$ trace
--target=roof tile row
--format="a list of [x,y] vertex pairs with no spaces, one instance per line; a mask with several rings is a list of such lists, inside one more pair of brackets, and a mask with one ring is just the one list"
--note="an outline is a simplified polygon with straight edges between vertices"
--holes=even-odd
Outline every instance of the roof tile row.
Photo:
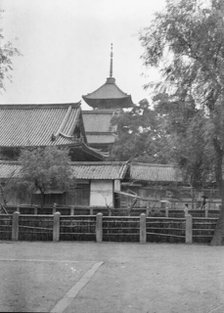
[[[0,105],[0,146],[5,147],[32,146],[66,145],[72,143],[72,138],[70,138],[77,124],[80,113],[80,104],[76,103],[77,104],[67,104],[59,105],[55,104],[49,105]],[[61,127],[66,115],[67,113],[67,119],[65,124]],[[52,140],[53,136],[59,131],[57,130],[61,130],[56,137]],[[61,136],[62,133],[68,137]]]
[[[173,165],[149,164],[139,163],[127,164],[127,162],[74,162],[71,163],[73,174],[76,179],[85,179],[89,180],[98,179],[107,180],[124,179],[130,165],[130,179],[137,181],[169,182],[182,182],[181,172]],[[19,177],[20,167],[19,163],[7,161],[2,161],[0,164],[0,178]]]

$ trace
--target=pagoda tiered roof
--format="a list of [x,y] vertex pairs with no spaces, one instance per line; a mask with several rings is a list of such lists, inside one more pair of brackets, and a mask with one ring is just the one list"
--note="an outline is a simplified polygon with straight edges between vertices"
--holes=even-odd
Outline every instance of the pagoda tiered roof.
[[82,97],[86,103],[90,106],[95,109],[118,109],[127,108],[133,106],[133,102],[132,101],[131,96],[124,92],[119,88],[115,82],[115,78],[113,76],[113,44],[111,44],[110,63],[110,68],[109,77],[107,78],[105,83],[97,89],[91,93],[82,96]]
[[125,93],[117,86],[115,82],[115,78],[111,77],[109,77],[103,85],[96,90],[82,97],[88,105],[95,109],[112,109],[127,108],[133,106],[131,95],[129,95]]

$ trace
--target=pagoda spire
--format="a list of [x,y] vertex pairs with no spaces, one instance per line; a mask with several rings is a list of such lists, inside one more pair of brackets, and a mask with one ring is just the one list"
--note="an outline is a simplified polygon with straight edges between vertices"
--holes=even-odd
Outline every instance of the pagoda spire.
[[109,77],[112,78],[113,76],[113,43],[111,43],[111,47],[110,58],[110,72]]
[[83,95],[82,97],[86,103],[94,109],[111,109],[115,110],[119,109],[128,108],[133,106],[133,101],[132,103],[131,95],[129,95],[125,93],[117,86],[115,82],[115,78],[113,76],[113,43],[111,43],[110,56],[109,77],[106,78],[106,82],[101,86],[94,91],[86,95]]

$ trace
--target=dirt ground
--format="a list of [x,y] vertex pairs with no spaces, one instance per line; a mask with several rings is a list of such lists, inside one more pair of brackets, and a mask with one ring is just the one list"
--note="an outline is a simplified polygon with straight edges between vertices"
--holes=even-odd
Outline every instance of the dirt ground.
[[0,242],[0,312],[55,312],[68,313],[72,312],[81,313],[177,313],[224,313],[224,247],[214,247],[199,245],[165,244],[113,243],[67,242],[52,243],[42,242]]

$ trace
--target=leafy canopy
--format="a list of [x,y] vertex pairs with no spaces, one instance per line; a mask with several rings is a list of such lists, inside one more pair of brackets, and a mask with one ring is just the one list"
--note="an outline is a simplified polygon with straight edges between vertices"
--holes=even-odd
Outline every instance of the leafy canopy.
[[112,148],[111,155],[111,159],[116,160],[136,160],[146,162],[156,162],[165,163],[169,157],[166,150],[168,138],[163,131],[161,124],[163,122],[159,115],[154,110],[150,109],[148,100],[144,99],[139,102],[139,105],[134,106],[130,111],[124,112],[113,118],[112,123],[117,125],[117,139]]
[[37,148],[31,151],[27,150],[22,151],[21,155],[19,159],[21,165],[22,183],[27,186],[32,190],[39,190],[42,194],[46,193],[49,189],[57,189],[64,190],[68,189],[71,184],[72,180],[72,172],[70,164],[70,160],[67,150],[61,150],[55,147],[48,147],[44,148]]
[[[11,42],[5,40],[5,38],[3,34],[3,30],[1,28],[0,30],[0,91],[5,89],[4,83],[5,79],[7,79],[11,81],[11,73],[13,69],[13,57],[16,56],[20,55],[20,52],[15,48]],[[1,14],[0,16],[0,20],[2,18]]]
[[[224,0],[214,0],[202,1],[196,0],[180,1],[167,0],[165,12],[157,13],[151,25],[140,34],[140,40],[144,49],[143,59],[146,66],[154,66],[161,69],[161,82],[155,86],[155,93],[168,95],[167,104],[160,100],[157,104],[160,111],[166,115],[168,126],[167,130],[171,133],[180,162],[190,177],[198,170],[197,176],[202,178],[208,167],[215,178],[220,191],[220,195],[222,199],[222,210],[212,242],[214,244],[224,244],[224,187],[222,173],[224,150],[224,35]],[[186,116],[186,112],[191,112],[191,116]],[[164,109],[169,104],[168,109],[165,113]]]
[[144,48],[143,60],[146,66],[154,66],[159,68],[161,72],[161,82],[155,85],[155,109],[166,118],[166,131],[172,135],[173,144],[177,160],[190,176],[193,182],[197,180],[202,180],[214,169],[217,182],[221,185],[220,164],[216,162],[214,166],[207,167],[214,161],[223,154],[224,142],[223,111],[224,61],[224,3],[220,0],[207,1],[205,6],[203,1],[194,0],[186,1],[176,1],[168,0],[165,12],[157,13],[151,25],[141,33],[140,40]]

